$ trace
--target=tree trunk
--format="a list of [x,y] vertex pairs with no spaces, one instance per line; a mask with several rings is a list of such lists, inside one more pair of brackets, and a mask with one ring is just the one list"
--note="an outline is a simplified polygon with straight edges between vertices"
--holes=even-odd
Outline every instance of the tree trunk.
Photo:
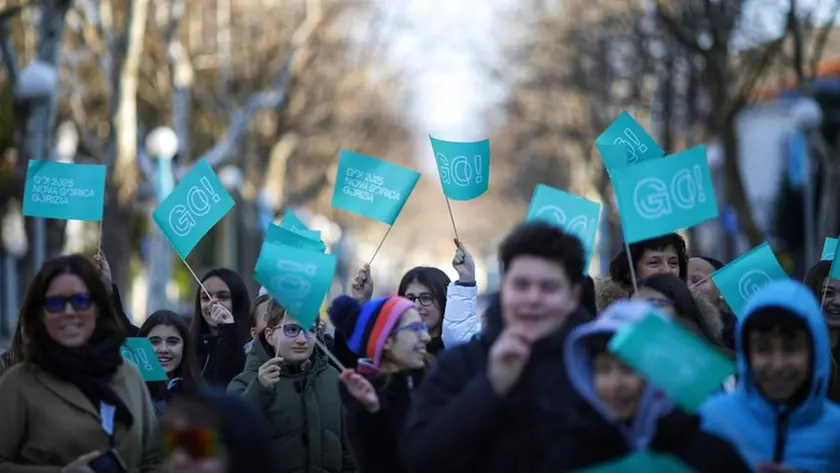
[[[737,215],[740,229],[747,238],[752,247],[759,245],[765,240],[763,233],[756,224],[753,216],[751,206],[743,182],[740,170],[739,139],[737,132],[736,121],[737,114],[731,113],[724,117],[720,117],[717,121],[718,126],[717,130],[722,142],[724,154],[724,169],[726,178],[725,187],[726,200],[734,209]],[[722,110],[723,106],[719,106],[717,110]]]
[[112,274],[112,281],[118,288],[123,299],[123,306],[127,308],[131,305],[127,302],[130,293],[129,276],[130,260],[132,249],[134,226],[133,212],[129,207],[119,204],[117,189],[111,188],[107,192],[103,215],[102,240],[102,249],[108,260]]

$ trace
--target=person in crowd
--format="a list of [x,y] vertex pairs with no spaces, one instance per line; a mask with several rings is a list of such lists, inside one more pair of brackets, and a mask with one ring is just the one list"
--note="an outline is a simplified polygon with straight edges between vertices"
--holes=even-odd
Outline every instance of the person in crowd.
[[351,297],[342,296],[334,300],[329,310],[330,317],[337,330],[344,334],[350,342],[348,347],[362,357],[357,371],[347,370],[341,374],[341,393],[348,420],[348,434],[360,473],[404,473],[399,456],[399,437],[411,404],[411,392],[422,380],[429,357],[427,347],[431,340],[428,328],[412,301],[397,296],[378,298],[361,304]]
[[325,354],[315,349],[316,326],[304,327],[274,300],[269,305],[265,330],[248,354],[245,371],[234,378],[228,387],[228,392],[240,394],[261,412],[270,424],[271,448],[276,454],[276,462],[270,471],[274,473],[325,473],[356,472],[355,465],[344,435],[345,429],[338,386],[339,372],[328,364]]
[[722,341],[723,325],[715,305],[700,294],[691,292],[683,280],[669,273],[659,273],[638,281],[639,290],[630,297],[635,300],[646,300],[663,312],[683,322],[694,332],[717,346],[723,348]]
[[266,327],[266,320],[267,308],[272,297],[267,293],[262,293],[252,302],[249,314],[249,321],[251,338],[246,344],[244,349],[246,354],[249,353],[254,344]]
[[714,282],[711,278],[712,273],[724,267],[723,263],[713,258],[699,256],[690,258],[688,265],[688,281],[689,287],[693,292],[701,294],[716,305],[724,326],[722,336],[722,342],[728,349],[734,351],[735,347],[735,340],[734,336],[737,323],[737,319],[725,301],[719,290]]
[[201,385],[201,380],[195,356],[195,350],[190,344],[189,330],[183,317],[172,311],[163,309],[153,312],[146,320],[139,330],[138,336],[148,338],[154,349],[157,357],[168,377],[168,381],[148,383],[157,415],[162,414],[164,410],[173,397],[193,394],[197,393]]
[[562,368],[564,341],[571,330],[590,319],[585,310],[578,309],[583,276],[585,255],[581,240],[546,222],[529,222],[516,227],[502,242],[499,249],[502,277],[499,297],[487,311],[487,329],[479,340],[470,341],[444,353],[415,390],[401,443],[406,471],[412,473],[483,472],[539,472],[556,443],[566,441],[565,437],[545,435],[560,430],[567,420],[567,407],[579,399]]
[[804,283],[821,303],[823,316],[829,329],[832,372],[828,397],[832,402],[840,403],[840,366],[838,362],[840,358],[840,312],[840,280],[829,277],[832,261],[821,261],[808,270],[805,277]]
[[176,399],[166,411],[162,419],[162,432],[165,461],[162,473],[273,473],[277,462],[271,443],[268,422],[258,410],[238,396],[227,394],[220,390],[205,389],[198,393]]
[[826,400],[830,371],[828,331],[820,311],[819,303],[807,287],[796,281],[785,280],[770,283],[757,290],[747,302],[736,332],[739,383],[736,392],[710,398],[700,409],[704,429],[731,442],[755,471],[769,471],[840,472],[840,407]]
[[[616,300],[629,298],[633,288],[632,278],[634,273],[637,281],[659,273],[671,273],[686,282],[688,271],[688,258],[685,240],[678,234],[674,233],[659,237],[634,243],[629,245],[630,255],[629,259],[625,248],[614,257],[609,266],[609,278],[596,278],[595,282],[596,302],[596,310],[599,312]],[[632,260],[634,272],[631,272],[630,260]]]
[[23,336],[23,319],[19,317],[9,345],[7,349],[0,357],[0,377],[19,361],[19,357],[22,355],[24,343]]
[[202,287],[197,288],[193,315],[190,328],[190,337],[195,348],[203,379],[208,385],[224,387],[243,369],[245,362],[245,353],[244,348],[250,330],[248,322],[250,300],[246,286],[238,274],[226,268],[219,268],[210,271],[201,278]]
[[17,345],[15,358],[20,361],[0,378],[0,439],[0,471],[20,472],[43,471],[83,472],[91,462],[121,461],[130,472],[156,472],[160,462],[158,425],[151,399],[138,369],[123,359],[119,351],[125,340],[123,324],[113,309],[108,292],[92,263],[80,255],[68,255],[47,261],[31,282],[22,304],[21,314],[21,339],[28,342]]
[[116,314],[120,320],[128,337],[136,337],[139,330],[136,326],[132,324],[130,319],[124,311],[120,295],[117,287],[112,281],[111,269],[108,261],[103,251],[99,248],[96,254],[94,254],[93,259],[94,264],[100,276],[109,292],[110,299]]
[[625,325],[639,321],[655,307],[648,302],[628,301],[617,301],[607,308],[596,320],[580,326],[571,333],[565,344],[565,368],[573,386],[583,401],[570,412],[574,434],[566,441],[558,443],[543,471],[547,473],[578,470],[618,460],[633,453],[646,449],[674,456],[695,471],[702,473],[751,472],[733,446],[717,436],[700,431],[700,417],[683,413],[665,396],[619,358],[608,351],[608,343],[615,333]]
[[[459,277],[457,281],[451,282],[448,276],[440,269],[432,267],[416,267],[408,271],[402,278],[398,287],[397,295],[412,300],[424,321],[429,326],[432,339],[427,348],[431,355],[438,356],[447,346],[451,347],[468,341],[481,331],[480,318],[477,312],[477,288],[475,280],[475,264],[472,255],[459,240],[455,240],[456,248],[452,263]],[[351,295],[362,303],[372,298],[374,287],[369,266],[365,265],[359,272],[351,285]],[[354,367],[358,357],[346,348],[346,341],[338,334],[335,339],[336,354],[347,367]]]

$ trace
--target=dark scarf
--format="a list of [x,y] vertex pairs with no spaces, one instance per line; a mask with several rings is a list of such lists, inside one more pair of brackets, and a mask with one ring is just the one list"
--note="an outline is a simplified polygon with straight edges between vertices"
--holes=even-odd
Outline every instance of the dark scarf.
[[70,348],[64,346],[46,336],[45,349],[36,353],[32,361],[44,370],[57,378],[75,385],[93,404],[96,409],[100,409],[100,403],[105,402],[116,407],[115,419],[129,428],[133,425],[133,416],[127,407],[110,386],[109,383],[123,362],[120,350],[122,343],[121,339],[115,335],[97,330],[83,346]]

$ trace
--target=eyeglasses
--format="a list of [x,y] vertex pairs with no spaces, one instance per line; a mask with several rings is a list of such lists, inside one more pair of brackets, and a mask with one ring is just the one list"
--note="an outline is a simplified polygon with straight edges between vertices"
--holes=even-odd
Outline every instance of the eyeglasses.
[[420,305],[426,307],[431,306],[435,302],[435,298],[433,294],[428,292],[424,292],[419,294],[420,295],[407,294],[403,297],[411,301],[417,305],[418,300]]
[[676,305],[674,301],[667,299],[658,298],[656,299],[650,299],[647,301],[656,307],[660,308],[667,307],[673,307]]
[[312,338],[316,333],[317,329],[316,325],[311,326],[310,328],[304,331],[303,327],[298,324],[290,323],[292,324],[286,324],[277,328],[281,328],[284,335],[289,338],[295,338],[303,331],[305,336],[308,338]]
[[224,449],[223,445],[216,430],[211,428],[189,429],[181,429],[163,428],[163,448],[166,457],[170,456],[175,450],[184,449],[192,459],[204,459],[213,457],[219,455]]
[[77,311],[86,310],[90,308],[93,302],[89,293],[78,293],[67,296],[62,295],[46,296],[44,302],[44,308],[51,313],[61,313],[65,309],[67,304],[70,303],[73,309]]
[[398,328],[393,332],[398,333],[404,331],[411,331],[419,336],[423,334],[429,334],[429,329],[428,325],[424,322],[414,322]]

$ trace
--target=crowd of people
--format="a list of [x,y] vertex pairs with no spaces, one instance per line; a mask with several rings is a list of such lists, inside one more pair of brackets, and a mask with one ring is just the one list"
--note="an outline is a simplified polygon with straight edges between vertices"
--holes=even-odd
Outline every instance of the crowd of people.
[[[202,276],[190,321],[169,310],[155,311],[138,329],[126,318],[105,254],[63,256],[46,262],[28,287],[12,342],[0,365],[0,473],[200,472],[205,473],[547,473],[586,470],[646,452],[670,456],[688,472],[840,472],[840,379],[836,363],[840,330],[840,282],[829,277],[830,262],[817,263],[802,281],[776,281],[759,289],[736,318],[709,276],[723,263],[691,253],[677,233],[628,245],[611,263],[608,276],[586,277],[584,249],[579,239],[550,224],[535,222],[514,227],[498,248],[502,278],[492,305],[479,315],[474,261],[466,247],[456,240],[454,282],[438,267],[416,267],[403,276],[396,295],[376,297],[371,267],[359,269],[349,293],[329,302],[328,318],[306,327],[267,293],[252,298],[242,277],[229,269],[215,269]],[[695,412],[687,412],[609,348],[614,334],[653,311],[671,318],[736,363],[737,371]],[[136,368],[119,354],[127,337],[148,337],[169,380],[145,383]]]

